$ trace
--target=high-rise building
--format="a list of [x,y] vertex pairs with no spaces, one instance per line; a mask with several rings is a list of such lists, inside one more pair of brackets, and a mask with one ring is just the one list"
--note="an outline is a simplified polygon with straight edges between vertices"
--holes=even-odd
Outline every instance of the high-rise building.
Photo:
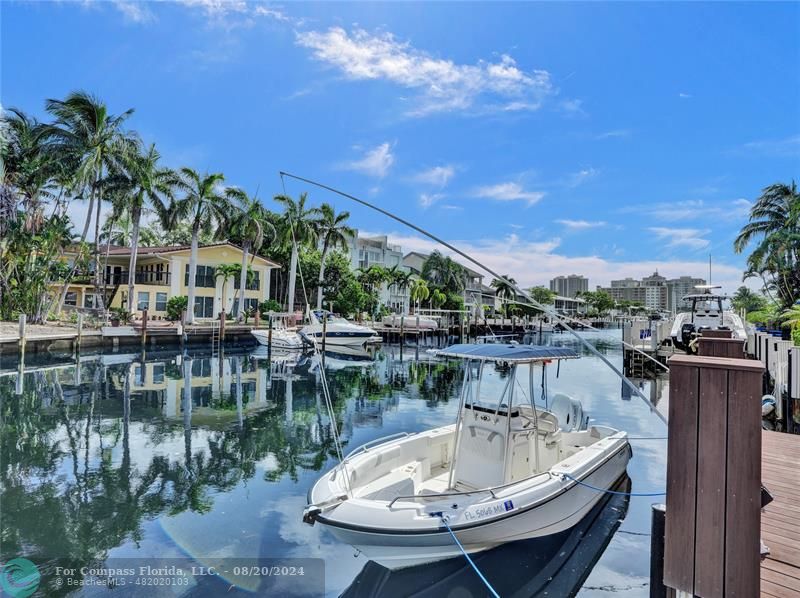
[[681,311],[685,311],[689,309],[689,305],[682,301],[683,296],[697,292],[696,286],[707,284],[705,279],[686,276],[682,276],[678,278],[667,280],[668,296],[668,310],[674,313]]
[[597,289],[606,292],[618,301],[628,301],[640,303],[650,310],[667,310],[675,312],[688,308],[682,302],[682,297],[695,291],[695,286],[705,284],[704,279],[687,276],[670,279],[660,275],[657,271],[650,276],[644,277],[641,281],[629,277],[621,280],[612,280],[610,288],[598,286]]
[[588,278],[580,275],[572,274],[567,276],[558,276],[550,281],[550,290],[554,292],[559,296],[573,298],[580,292],[588,291],[589,287],[589,283]]

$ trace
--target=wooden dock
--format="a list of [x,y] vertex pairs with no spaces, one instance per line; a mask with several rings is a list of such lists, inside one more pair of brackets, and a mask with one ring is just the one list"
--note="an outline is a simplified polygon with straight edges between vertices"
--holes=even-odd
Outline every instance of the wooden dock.
[[800,436],[765,430],[762,434],[762,478],[764,486],[772,493],[774,500],[761,513],[761,535],[771,554],[761,564],[761,595],[772,597],[800,597]]

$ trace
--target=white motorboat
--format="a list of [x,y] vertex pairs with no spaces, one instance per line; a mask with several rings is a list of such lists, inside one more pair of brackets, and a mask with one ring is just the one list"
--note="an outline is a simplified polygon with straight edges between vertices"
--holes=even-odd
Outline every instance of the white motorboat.
[[689,312],[678,313],[675,318],[670,333],[674,346],[685,351],[692,351],[692,342],[706,330],[716,330],[731,331],[732,338],[736,339],[747,340],[747,331],[744,323],[740,316],[733,312],[724,310],[723,303],[728,297],[724,295],[712,292],[719,286],[699,285],[695,287],[702,292],[685,296],[683,300],[691,303],[691,308]]
[[403,328],[405,330],[433,331],[438,329],[438,322],[431,316],[390,314],[386,316],[382,319],[382,323],[386,326],[397,329]]
[[[415,434],[403,434],[366,444],[348,455],[343,462],[320,478],[309,492],[309,504],[303,516],[306,523],[320,522],[336,536],[387,568],[397,569],[461,555],[450,529],[468,553],[480,552],[513,541],[552,535],[575,526],[605,494],[597,489],[610,489],[625,472],[632,452],[625,433],[603,426],[580,427],[585,419],[572,408],[565,410],[577,415],[568,424],[534,402],[535,365],[579,357],[572,349],[505,344],[460,344],[436,352],[439,356],[461,358],[467,361],[456,423]],[[485,363],[509,366],[501,394],[487,399],[480,394]],[[516,402],[518,369],[528,376],[528,403]]]
[[[305,346],[302,337],[296,332],[280,328],[273,328],[271,335],[271,342],[274,349],[291,351],[302,350]],[[255,329],[250,332],[261,345],[269,346],[270,340],[270,333],[269,329]]]
[[344,345],[357,346],[381,341],[381,338],[374,329],[352,323],[343,318],[335,316],[327,311],[317,310],[310,313],[311,323],[300,330],[299,335],[310,344],[321,344],[324,332],[326,345]]

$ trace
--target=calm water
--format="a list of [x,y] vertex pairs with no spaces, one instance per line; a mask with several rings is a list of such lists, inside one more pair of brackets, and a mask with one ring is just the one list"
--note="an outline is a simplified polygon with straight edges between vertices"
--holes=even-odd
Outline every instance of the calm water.
[[[22,379],[13,371],[18,365],[5,360],[0,370],[1,452],[2,463],[0,560],[23,556],[37,564],[43,575],[40,593],[63,596],[71,589],[56,585],[55,567],[97,566],[127,557],[190,558],[199,565],[211,565],[227,557],[324,558],[326,595],[377,595],[484,596],[487,592],[461,559],[389,575],[320,528],[300,521],[308,489],[323,471],[335,464],[330,424],[320,390],[318,360],[312,356],[293,360],[274,355],[271,362],[264,351],[225,352],[222,358],[205,353],[164,350],[137,354],[82,355],[80,363],[57,357],[27,363]],[[549,540],[516,544],[478,555],[479,566],[503,595],[647,596],[649,573],[649,521],[652,498],[634,497],[603,502],[579,528]],[[423,351],[386,346],[370,354],[327,356],[325,364],[346,452],[367,441],[399,431],[416,431],[453,422],[462,370],[460,362],[440,362]],[[640,399],[623,391],[621,382],[599,359],[588,355],[548,369],[548,392],[565,392],[579,399],[595,422],[627,430],[634,438],[664,437],[667,429]],[[633,440],[634,454],[628,469],[633,492],[661,491],[665,485],[666,440]],[[221,595],[228,589],[221,581],[194,582],[187,588],[141,588],[140,595]],[[620,345],[595,332],[585,337],[621,368]],[[666,392],[656,383],[642,382],[644,393],[659,401],[659,411],[666,411]],[[579,347],[569,336],[556,335],[545,342]],[[501,373],[491,372],[488,389],[500,383]],[[293,581],[292,592],[301,594],[313,591]],[[79,593],[92,596],[100,590],[83,589]]]

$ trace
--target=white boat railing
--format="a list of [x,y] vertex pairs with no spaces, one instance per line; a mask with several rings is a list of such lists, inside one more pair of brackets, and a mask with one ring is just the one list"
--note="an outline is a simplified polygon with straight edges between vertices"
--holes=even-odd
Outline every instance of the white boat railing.
[[353,450],[345,457],[345,461],[356,455],[369,450],[370,449],[395,439],[404,438],[412,435],[407,432],[399,432],[376,439],[363,444]]
[[494,499],[498,498],[495,493],[496,491],[527,482],[531,481],[539,477],[547,476],[548,478],[553,477],[551,472],[547,471],[542,473],[536,474],[527,478],[492,487],[481,489],[465,491],[459,491],[440,493],[435,493],[419,495],[408,495],[396,497],[388,503],[387,508],[392,508],[395,502],[399,500],[436,499],[442,497],[469,495],[483,493],[489,493]]

